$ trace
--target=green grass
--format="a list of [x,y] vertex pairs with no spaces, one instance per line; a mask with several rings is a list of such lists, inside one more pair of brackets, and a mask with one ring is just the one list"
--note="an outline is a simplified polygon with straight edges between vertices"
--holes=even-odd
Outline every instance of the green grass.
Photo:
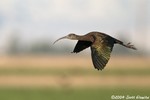
[[[39,89],[33,88],[0,88],[0,100],[111,100],[111,96],[113,95],[118,96],[116,95],[121,95],[126,97],[127,95],[138,96],[136,95],[146,96],[150,96],[150,89],[146,89],[128,88],[92,88],[86,89],[88,88],[72,89],[68,89],[60,88],[62,89],[43,88]],[[121,99],[124,100],[126,99]],[[133,100],[135,100],[134,98]]]
[[122,68],[118,69],[106,69],[102,71],[98,71],[94,69],[90,69],[76,68],[60,69],[50,68],[44,69],[28,68],[8,68],[10,69],[6,68],[1,68],[0,71],[0,75],[66,75],[64,74],[71,75],[80,75],[84,76],[91,75],[110,75],[119,76],[117,75],[122,76],[132,75],[139,76],[147,76],[145,75],[149,76],[150,74],[150,68],[140,69],[132,69],[134,68],[126,69],[120,69]]

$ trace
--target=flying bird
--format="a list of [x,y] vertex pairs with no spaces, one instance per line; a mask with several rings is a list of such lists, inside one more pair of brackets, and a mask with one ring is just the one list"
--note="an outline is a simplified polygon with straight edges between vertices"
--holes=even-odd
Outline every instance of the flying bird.
[[110,36],[104,33],[100,32],[90,32],[84,35],[77,35],[73,33],[70,34],[66,36],[60,38],[56,40],[53,44],[54,44],[58,41],[62,39],[65,39],[78,40],[78,41],[72,53],[78,53],[83,50],[89,47],[90,47],[91,51],[91,56],[93,64],[95,69],[99,70],[103,70],[106,65],[108,62],[110,58],[111,52],[113,48],[114,44],[119,44],[125,47],[135,50],[137,50],[130,42],[126,44],[125,44],[121,41]]

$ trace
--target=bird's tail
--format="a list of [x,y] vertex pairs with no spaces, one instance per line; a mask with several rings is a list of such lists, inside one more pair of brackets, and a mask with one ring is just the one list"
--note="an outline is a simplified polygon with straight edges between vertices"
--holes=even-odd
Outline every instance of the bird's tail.
[[128,48],[135,50],[137,50],[136,46],[135,48],[134,45],[133,46],[130,42],[126,44],[125,44],[121,41],[116,39],[115,42],[116,43],[117,43]]

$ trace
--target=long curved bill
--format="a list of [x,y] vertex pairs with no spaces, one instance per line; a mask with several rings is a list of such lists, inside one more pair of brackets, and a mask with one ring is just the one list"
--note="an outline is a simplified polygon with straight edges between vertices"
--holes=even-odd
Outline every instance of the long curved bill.
[[62,39],[66,39],[67,37],[68,36],[63,36],[65,37],[62,37],[56,40],[53,44],[54,44],[60,40]]

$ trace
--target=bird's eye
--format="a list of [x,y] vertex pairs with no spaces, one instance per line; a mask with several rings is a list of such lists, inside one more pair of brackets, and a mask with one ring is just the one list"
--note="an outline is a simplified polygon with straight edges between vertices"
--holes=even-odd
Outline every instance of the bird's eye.
[[73,35],[70,34],[67,36],[71,37]]
[[67,36],[71,37],[75,35],[74,34],[70,34]]

